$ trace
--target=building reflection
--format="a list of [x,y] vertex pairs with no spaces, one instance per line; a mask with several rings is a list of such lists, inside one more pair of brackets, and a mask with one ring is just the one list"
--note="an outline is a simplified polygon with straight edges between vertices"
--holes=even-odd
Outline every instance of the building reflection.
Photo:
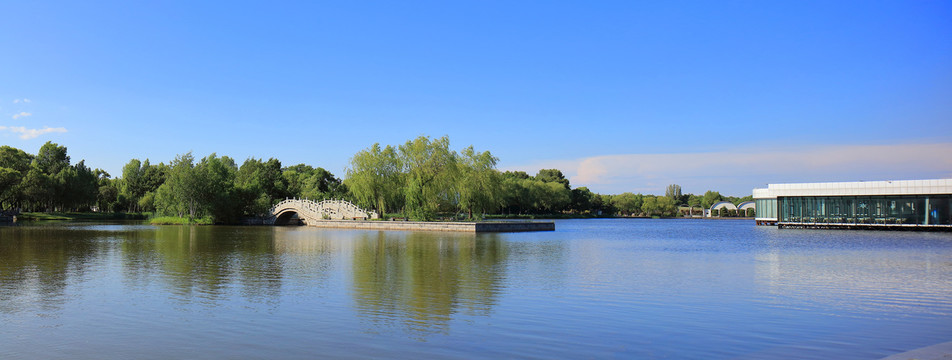
[[496,304],[505,275],[506,252],[497,234],[480,234],[405,232],[366,232],[355,239],[353,251],[353,292],[357,309],[361,317],[373,323],[373,328],[384,326],[401,327],[418,336],[446,332],[455,315],[481,316],[488,315]]
[[952,306],[947,306],[947,299],[952,298],[952,289],[949,285],[947,275],[952,273],[952,264],[947,259],[923,257],[921,250],[911,250],[905,253],[896,249],[872,250],[831,250],[800,252],[785,249],[771,251],[756,255],[756,285],[766,288],[762,291],[773,296],[771,302],[781,307],[787,304],[810,304],[826,307],[830,306],[853,311],[870,312],[881,311],[885,308],[947,316],[952,314]]

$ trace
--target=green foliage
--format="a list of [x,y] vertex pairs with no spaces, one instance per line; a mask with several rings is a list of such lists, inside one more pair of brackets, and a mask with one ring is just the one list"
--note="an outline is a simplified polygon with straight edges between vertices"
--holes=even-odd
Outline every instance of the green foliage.
[[186,217],[190,219],[209,217],[218,222],[237,222],[240,212],[238,204],[239,197],[235,196],[235,175],[238,169],[233,159],[226,156],[218,158],[214,153],[204,158],[195,165],[192,153],[176,156],[170,168],[168,178],[157,190],[155,197],[155,203],[156,211],[160,214],[181,217]]
[[179,155],[171,162],[167,180],[157,189],[155,203],[157,212],[163,214],[173,214],[181,218],[187,214],[189,218],[194,218],[198,210],[198,202],[201,191],[198,176],[196,172],[193,155],[189,152],[183,155]]
[[278,200],[289,196],[288,187],[288,181],[284,175],[281,162],[273,157],[266,162],[259,159],[250,158],[245,160],[234,176],[234,193],[240,206],[239,212],[246,216],[256,216],[265,215],[272,205]]
[[687,200],[685,202],[688,206],[695,207],[701,207],[701,204],[702,198],[696,195],[692,194],[688,194],[687,196]]
[[[149,159],[147,159],[141,162],[137,159],[132,159],[123,167],[121,180],[117,183],[120,195],[125,199],[125,203],[128,207],[129,211],[137,211],[154,209],[154,201],[150,200],[143,201],[143,197],[150,193],[155,194],[160,186],[165,182],[169,168],[165,164],[151,165]],[[150,209],[143,208],[142,205],[150,206]]]
[[561,171],[557,169],[541,169],[534,178],[543,182],[553,182],[561,184],[567,189],[571,189],[570,188],[569,180],[565,178],[565,177]]
[[20,171],[4,167],[0,167],[0,210],[1,210],[7,207],[12,207],[16,201],[19,193],[18,186],[21,180],[21,175]]
[[41,208],[48,211],[52,211],[52,204],[55,191],[54,184],[54,179],[36,166],[31,166],[30,170],[27,172],[21,181],[20,190],[22,193],[23,199],[35,208]]
[[351,158],[350,167],[346,172],[347,178],[344,183],[357,204],[366,208],[375,209],[378,213],[383,214],[389,211],[403,207],[404,199],[405,176],[403,172],[403,164],[397,153],[396,149],[391,146],[382,147],[377,143],[367,149],[362,150]]
[[303,164],[293,166],[283,169],[283,176],[287,183],[288,197],[303,198],[318,200],[327,199],[340,199],[348,197],[348,193],[347,188],[340,179],[335,176],[330,172],[320,167],[316,168]]
[[611,199],[611,203],[615,209],[617,209],[623,216],[631,216],[640,214],[643,210],[644,195],[640,194],[635,194],[628,192],[627,192],[613,196]]
[[67,154],[67,148],[48,141],[40,149],[33,162],[36,167],[45,174],[56,174],[65,168],[69,166],[70,158]]
[[718,210],[718,216],[722,217],[726,217],[730,216],[730,210],[729,210],[725,207],[723,207]]
[[468,212],[468,218],[473,219],[475,214],[477,218],[481,218],[484,213],[496,210],[501,202],[499,191],[501,180],[501,176],[495,168],[498,159],[488,151],[479,153],[471,146],[463,150],[459,158],[460,179],[457,183],[457,191],[459,195],[460,208]]
[[681,186],[676,184],[669,184],[666,188],[665,196],[673,200],[677,204],[681,204],[682,193]]
[[642,211],[649,216],[674,216],[677,212],[677,207],[673,198],[666,196],[657,196],[649,195],[644,197],[642,207]]
[[438,139],[431,139],[425,136],[421,136],[398,147],[404,169],[406,184],[404,189],[405,201],[405,210],[408,216],[415,220],[432,220],[443,204],[448,211],[450,205],[458,201],[455,183],[459,175],[456,153],[450,150],[448,137],[444,136]]
[[420,221],[438,217],[477,218],[498,211],[505,217],[580,217],[619,214],[629,216],[676,216],[678,204],[709,207],[718,201],[725,200],[738,204],[752,197],[725,197],[714,191],[707,191],[704,195],[682,194],[680,186],[672,184],[666,188],[665,196],[643,195],[628,192],[616,195],[597,194],[584,187],[572,189],[566,176],[559,169],[542,169],[533,177],[522,171],[499,172],[496,168],[498,160],[488,151],[478,152],[471,146],[456,152],[449,148],[449,139],[421,136],[396,147],[376,144],[353,155],[344,182],[325,169],[302,164],[285,167],[276,159],[261,160],[249,157],[239,168],[233,159],[212,154],[198,161],[190,153],[177,156],[171,163],[154,165],[147,160],[132,159],[122,168],[122,176],[114,179],[104,171],[87,167],[84,160],[71,166],[66,147],[47,141],[36,156],[8,146],[0,146],[0,209],[59,211],[94,210],[106,213],[117,211],[154,211],[157,215],[219,223],[233,223],[243,216],[266,215],[271,206],[287,197],[316,199],[346,199],[381,213],[397,213]]
[[596,205],[601,199],[594,194],[586,187],[580,187],[571,190],[571,201],[569,207],[572,212],[578,214],[584,213],[601,207]]
[[510,214],[555,214],[563,212],[572,205],[572,192],[560,182],[545,182],[532,177],[521,176],[520,172],[502,174],[501,191],[500,197],[504,205],[503,208]]
[[700,204],[703,208],[707,209],[716,203],[723,200],[725,198],[718,192],[708,190],[700,199]]
[[753,196],[751,195],[746,195],[748,196],[740,197],[741,198],[731,196],[726,198],[729,200],[727,201],[731,201],[734,205],[738,205],[744,202],[751,201],[753,201]]

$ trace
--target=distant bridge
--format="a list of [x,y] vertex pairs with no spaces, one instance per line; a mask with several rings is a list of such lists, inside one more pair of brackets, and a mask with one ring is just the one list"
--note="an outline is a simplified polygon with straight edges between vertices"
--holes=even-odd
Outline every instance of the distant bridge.
[[297,219],[307,224],[313,224],[319,221],[326,220],[359,220],[376,219],[380,216],[374,211],[366,211],[347,201],[343,200],[325,200],[318,202],[306,199],[286,199],[273,206],[270,212],[272,216],[274,225],[287,225],[297,214]]

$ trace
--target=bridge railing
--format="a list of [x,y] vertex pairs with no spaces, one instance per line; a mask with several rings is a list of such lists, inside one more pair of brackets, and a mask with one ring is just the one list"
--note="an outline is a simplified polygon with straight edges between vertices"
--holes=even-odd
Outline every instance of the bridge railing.
[[334,214],[339,210],[343,210],[352,214],[365,214],[367,218],[377,218],[378,214],[374,211],[370,211],[364,210],[349,201],[332,199],[318,202],[307,199],[287,198],[271,207],[270,212],[272,216],[276,216],[278,212],[284,209],[293,209],[301,215],[313,219],[324,219],[325,215]]

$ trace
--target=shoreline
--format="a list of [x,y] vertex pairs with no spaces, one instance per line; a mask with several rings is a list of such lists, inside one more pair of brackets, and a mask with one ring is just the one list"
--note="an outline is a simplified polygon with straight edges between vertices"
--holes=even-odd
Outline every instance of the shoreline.
[[522,232],[555,231],[555,223],[551,221],[525,221],[447,222],[399,221],[377,221],[355,220],[323,220],[305,224],[304,226],[322,228],[351,229],[394,231],[422,231],[455,232],[489,233],[498,232]]

